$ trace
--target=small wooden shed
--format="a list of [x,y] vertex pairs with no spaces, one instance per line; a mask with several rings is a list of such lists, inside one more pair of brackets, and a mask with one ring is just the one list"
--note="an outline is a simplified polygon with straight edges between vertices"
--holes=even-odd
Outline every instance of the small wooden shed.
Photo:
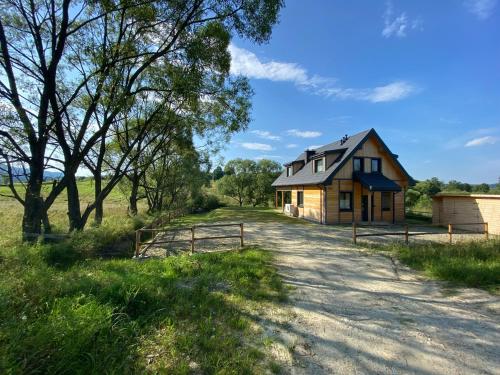
[[[500,195],[474,194],[467,195],[463,194],[439,194],[433,197],[433,224],[444,225],[451,223],[488,223],[488,227],[489,233],[493,234],[500,235]],[[479,225],[478,228],[470,228],[472,231],[476,229],[481,230]]]

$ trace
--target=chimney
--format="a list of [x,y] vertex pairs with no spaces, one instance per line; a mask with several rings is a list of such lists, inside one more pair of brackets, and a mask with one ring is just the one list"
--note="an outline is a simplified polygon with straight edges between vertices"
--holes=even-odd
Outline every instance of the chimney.
[[310,158],[315,154],[315,151],[313,150],[309,150],[309,149],[305,151],[306,155],[306,163],[309,162]]

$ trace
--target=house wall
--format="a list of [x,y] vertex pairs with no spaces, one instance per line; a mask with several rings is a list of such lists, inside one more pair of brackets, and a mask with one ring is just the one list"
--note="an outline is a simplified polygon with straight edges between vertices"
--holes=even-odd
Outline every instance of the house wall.
[[[450,223],[473,223],[488,222],[488,229],[490,233],[500,235],[500,195],[471,195],[469,196],[438,196],[433,198],[433,224],[442,225],[447,225]],[[459,228],[476,231],[480,231],[485,228],[481,225],[475,226],[465,226]]]
[[302,208],[298,206],[298,211],[299,217],[314,221],[321,222],[322,220],[323,205],[323,191],[322,187],[318,186],[291,186],[292,196],[292,205],[297,207],[297,191],[304,191],[304,203]]
[[[393,222],[393,209],[395,222],[401,222],[405,220],[404,193],[403,191],[394,194],[394,205],[391,201],[391,210],[387,211],[382,211],[381,192],[371,192],[365,188],[358,182],[351,180],[346,180],[334,179],[331,185],[327,186],[326,207],[326,220],[327,224],[342,224],[362,221],[362,214],[361,199],[362,195],[368,195],[373,194],[373,199],[372,204],[374,205],[372,221],[376,221]],[[339,192],[347,191],[353,192],[353,211],[339,211]],[[402,183],[395,181],[402,187]]]
[[[364,157],[364,168],[365,172],[371,172],[371,157],[376,158],[381,158],[382,162],[382,174],[388,178],[395,181],[401,182],[400,186],[407,186],[408,182],[406,177],[400,170],[393,161],[391,156],[387,153],[374,137],[369,137],[361,148],[354,153],[353,157]],[[340,170],[336,173],[335,178],[340,179],[351,179],[353,170],[353,162],[351,157]]]

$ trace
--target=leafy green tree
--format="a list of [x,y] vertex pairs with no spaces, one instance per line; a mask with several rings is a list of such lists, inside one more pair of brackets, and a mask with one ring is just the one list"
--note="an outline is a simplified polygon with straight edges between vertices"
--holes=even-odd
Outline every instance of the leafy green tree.
[[212,174],[214,182],[220,179],[224,176],[224,172],[221,166],[217,166],[214,170]]
[[444,183],[434,176],[433,178],[422,181],[419,181],[414,187],[414,189],[418,191],[422,194],[424,194],[430,197],[431,197],[442,191],[444,186]]
[[274,189],[272,186],[272,182],[278,177],[282,170],[281,164],[271,160],[263,159],[256,164],[256,174],[253,180],[252,188],[249,192],[248,200],[254,207],[258,205],[268,205],[270,200],[273,200],[274,193]]
[[[214,118],[214,126],[225,118],[227,105],[231,104],[241,118],[249,113],[248,84],[245,79],[231,79],[229,75],[230,57],[227,48],[233,34],[260,43],[268,40],[283,2],[279,0],[232,0],[142,1],[12,0],[1,3],[0,16],[0,100],[8,109],[0,114],[0,156],[10,167],[17,163],[26,168],[26,188],[19,192],[14,184],[10,184],[12,194],[24,207],[22,230],[26,240],[29,233],[41,233],[43,225],[47,231],[47,211],[61,192],[67,190],[70,229],[82,229],[91,213],[121,179],[130,161],[128,152],[115,160],[109,180],[88,206],[81,211],[75,174],[92,152],[95,170],[101,169],[107,150],[107,141],[120,133],[130,109],[140,96],[146,96],[160,110],[168,103],[181,103],[203,120]],[[42,182],[47,168],[57,168],[65,174],[44,197],[42,193]],[[222,125],[230,124],[228,130],[235,131],[242,127],[241,123],[223,121]],[[139,133],[148,133],[150,122],[146,118]],[[148,117],[156,114],[154,110],[147,113]],[[214,88],[218,98],[213,101]],[[192,130],[198,122],[191,122]]]
[[476,185],[473,187],[473,191],[475,192],[482,193],[486,193],[490,192],[490,186],[487,184],[485,183],[481,183],[483,184]]
[[256,163],[252,160],[240,159],[235,159],[230,161],[225,165],[224,172],[225,175],[217,182],[217,189],[220,193],[236,200],[240,208],[246,202],[248,202],[250,197],[252,194],[252,186],[254,186],[254,181],[256,177],[257,167]]
[[422,195],[418,190],[410,188],[411,189],[408,189],[405,195],[405,206],[411,208],[415,206]]

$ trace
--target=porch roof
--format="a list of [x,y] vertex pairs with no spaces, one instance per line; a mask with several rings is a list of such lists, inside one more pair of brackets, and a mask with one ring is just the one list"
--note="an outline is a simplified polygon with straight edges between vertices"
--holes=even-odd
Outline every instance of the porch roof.
[[384,176],[382,173],[378,173],[354,172],[354,179],[360,183],[371,191],[393,192],[397,192],[401,191],[401,187],[398,184]]

